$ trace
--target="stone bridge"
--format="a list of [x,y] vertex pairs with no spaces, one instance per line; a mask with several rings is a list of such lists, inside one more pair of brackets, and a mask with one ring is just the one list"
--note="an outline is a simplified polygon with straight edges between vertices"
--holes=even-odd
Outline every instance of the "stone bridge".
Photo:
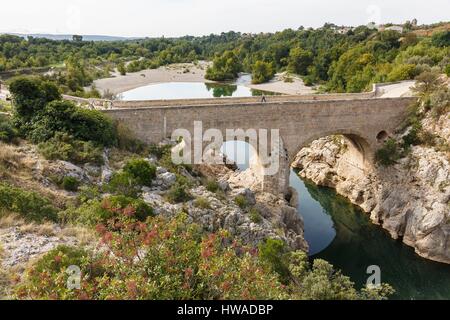
[[[115,102],[113,109],[103,111],[110,116],[126,125],[140,139],[149,143],[158,143],[165,139],[170,139],[175,130],[184,129],[194,136],[194,122],[202,121],[203,132],[209,129],[215,129],[226,137],[229,129],[279,130],[282,148],[279,154],[269,154],[280,162],[280,169],[276,174],[265,174],[266,163],[256,167],[261,178],[261,189],[277,194],[288,192],[290,166],[300,150],[319,138],[337,134],[342,135],[351,142],[354,158],[349,161],[357,170],[371,170],[375,152],[403,121],[408,107],[416,99],[411,97],[381,98],[376,89],[373,93],[296,96],[283,96],[267,97],[267,103],[261,103],[260,98],[239,98],[157,101],[134,101]],[[257,143],[249,141],[255,149],[259,151]]]

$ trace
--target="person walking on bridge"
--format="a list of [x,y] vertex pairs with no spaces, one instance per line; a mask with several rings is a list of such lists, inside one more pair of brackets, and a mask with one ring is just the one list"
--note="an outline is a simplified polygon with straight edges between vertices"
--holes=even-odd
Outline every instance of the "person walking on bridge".
[[267,102],[265,94],[264,93],[262,94],[261,103],[266,103]]

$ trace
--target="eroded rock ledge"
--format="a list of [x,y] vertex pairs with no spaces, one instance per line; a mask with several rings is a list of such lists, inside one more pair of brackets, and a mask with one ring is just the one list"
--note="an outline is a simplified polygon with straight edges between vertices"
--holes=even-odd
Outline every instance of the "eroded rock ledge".
[[[346,141],[341,137],[328,137],[316,141],[309,147],[302,150],[293,165],[300,170],[300,175],[319,185],[335,188],[338,193],[346,197],[353,203],[359,206],[370,215],[371,220],[388,231],[394,239],[400,239],[406,244],[414,248],[417,254],[427,259],[450,264],[450,164],[448,153],[438,151],[433,148],[422,146],[415,146],[407,157],[400,160],[393,166],[387,168],[379,167],[368,173],[359,172],[350,168],[346,159]],[[437,121],[424,120],[425,129],[436,133],[448,142],[449,138],[450,118],[447,114]]]

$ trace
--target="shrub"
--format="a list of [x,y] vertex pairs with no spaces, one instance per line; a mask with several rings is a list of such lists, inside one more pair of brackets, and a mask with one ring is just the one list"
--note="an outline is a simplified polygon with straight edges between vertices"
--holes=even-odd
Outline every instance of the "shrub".
[[168,192],[167,197],[168,201],[174,204],[190,201],[192,197],[188,191],[188,186],[185,184],[178,182],[172,186]]
[[259,84],[267,82],[273,78],[275,74],[275,70],[274,66],[270,63],[265,62],[261,61],[256,61],[256,62],[253,67],[252,74],[252,83],[255,84]]
[[206,183],[206,189],[210,192],[215,193],[219,191],[220,189],[220,187],[217,181],[215,180],[208,180]]
[[200,197],[196,199],[194,203],[194,206],[201,209],[211,209],[211,206],[209,200],[205,198],[201,197]]
[[249,213],[250,219],[253,223],[258,224],[262,223],[263,219],[259,211],[255,208],[252,208]]
[[8,143],[11,143],[18,135],[18,133],[11,123],[7,118],[0,115],[0,141]]
[[449,47],[450,45],[450,31],[448,30],[441,32],[437,32],[432,35],[432,43],[434,46],[441,47]]
[[80,183],[76,178],[68,176],[67,176],[62,179],[61,186],[64,190],[74,192],[78,191],[78,190]]
[[23,123],[28,121],[42,111],[49,102],[62,99],[57,87],[52,83],[33,77],[19,77],[14,79],[10,82],[9,89],[13,97],[15,114],[22,120]]
[[123,170],[128,173],[135,178],[138,183],[143,186],[151,187],[153,179],[156,177],[156,167],[144,159],[132,159],[126,164]]
[[383,146],[383,147],[378,150],[375,155],[375,159],[377,163],[383,166],[390,166],[396,163],[396,162],[401,156],[399,148],[395,140],[393,139],[388,139]]
[[171,146],[167,145],[162,146],[156,145],[152,144],[154,145],[150,145],[149,150],[150,153],[158,158],[158,160],[162,159],[163,157],[167,155],[170,157],[171,153]]
[[106,188],[108,191],[118,195],[122,195],[133,198],[137,198],[140,193],[141,187],[138,180],[134,176],[128,172],[122,171],[124,172],[118,172],[114,173],[109,183]]
[[242,70],[242,66],[236,54],[232,51],[225,51],[222,55],[218,55],[214,58],[212,67],[208,68],[205,77],[206,79],[215,81],[234,80],[238,75],[238,73]]
[[117,144],[120,149],[139,154],[142,153],[146,150],[146,144],[136,138],[129,128],[119,122],[115,123],[117,135]]
[[246,209],[248,206],[249,205],[247,200],[244,196],[240,195],[236,197],[234,201],[242,210]]
[[91,163],[100,165],[104,162],[102,149],[93,145],[91,142],[76,140],[72,137],[64,133],[57,133],[54,137],[47,141],[39,144],[38,148],[41,154],[48,160],[60,160],[73,162],[79,164]]
[[388,75],[387,78],[388,83],[389,82],[393,82],[412,79],[417,75],[416,72],[416,66],[412,64],[404,64],[396,66]]
[[66,129],[77,139],[85,141],[91,141],[103,146],[113,146],[117,144],[117,139],[116,130],[113,122],[110,118],[100,111],[77,108],[71,118],[71,126]]
[[[27,270],[23,281],[15,290],[15,296],[20,299],[88,299],[153,300],[157,299],[176,300],[212,300],[313,299],[341,300],[356,299],[385,299],[393,290],[385,284],[376,289],[364,289],[358,292],[351,281],[323,260],[317,260],[311,266],[306,254],[302,252],[287,253],[283,243],[278,240],[268,240],[261,248],[259,257],[255,248],[243,246],[236,241],[232,242],[227,232],[221,231],[215,234],[204,235],[200,226],[188,222],[187,216],[183,214],[173,219],[158,217],[149,218],[145,223],[128,219],[128,209],[118,210],[110,208],[111,214],[117,218],[95,227],[103,245],[102,249],[93,254],[81,249],[60,247],[45,255]],[[72,265],[79,266],[83,277],[80,289],[67,290],[67,268]],[[282,285],[274,268],[286,274],[287,285]]]
[[279,275],[281,282],[287,284],[290,280],[290,272],[288,267],[289,263],[287,253],[288,255],[288,249],[286,245],[283,241],[274,239],[267,239],[264,243],[259,244],[259,256],[261,260],[266,262],[270,265],[272,270]]
[[450,76],[450,64],[449,64],[445,67],[444,71],[449,78]]
[[126,212],[126,219],[144,222],[149,217],[154,216],[153,208],[148,205],[141,199],[136,199],[120,195],[118,196],[113,196],[100,200],[99,199],[89,200],[77,208],[73,207],[64,211],[59,214],[61,220],[67,223],[76,223],[89,226],[95,226],[99,224],[106,224],[110,221],[115,221],[121,218],[122,211]]
[[46,220],[57,221],[57,210],[48,199],[43,197],[36,193],[23,190],[4,183],[0,183],[0,212],[10,212],[17,213],[26,220],[29,221],[41,222]]

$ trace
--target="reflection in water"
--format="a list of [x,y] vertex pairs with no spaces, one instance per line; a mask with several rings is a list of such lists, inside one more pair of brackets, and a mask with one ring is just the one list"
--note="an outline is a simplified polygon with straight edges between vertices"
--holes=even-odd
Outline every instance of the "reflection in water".
[[391,284],[397,291],[395,298],[400,299],[450,299],[450,266],[426,260],[416,255],[413,249],[397,241],[392,240],[387,232],[380,227],[371,223],[368,216],[357,207],[348,202],[345,198],[338,196],[335,191],[331,189],[318,187],[312,183],[304,182],[312,201],[317,201],[332,219],[336,230],[336,238],[326,249],[313,257],[325,259],[340,269],[354,281],[360,288],[364,285],[368,277],[366,271],[368,266],[375,265],[381,267],[382,281]]
[[279,95],[271,92],[264,92],[251,89],[242,85],[233,84],[211,83],[199,83],[177,82],[170,82],[145,86],[122,93],[120,98],[123,100],[135,101],[140,100],[162,100],[185,99],[219,98],[226,97],[247,97],[258,96],[263,94],[268,95]]
[[234,93],[238,90],[238,86],[236,85],[226,85],[214,83],[205,83],[206,87],[208,91],[212,90],[214,98],[228,97],[232,97]]
[[[305,237],[311,248],[312,259],[319,258],[327,260],[351,279],[360,288],[365,285],[368,276],[366,272],[369,266],[376,265],[381,268],[382,281],[391,284],[397,292],[394,298],[399,299],[450,299],[450,266],[429,261],[416,255],[413,250],[398,241],[394,241],[382,228],[371,223],[368,215],[342,197],[338,196],[334,190],[327,188],[321,188],[309,182],[303,182],[293,170],[290,179],[291,186],[299,193],[299,212],[304,217],[305,227]],[[239,167],[242,171],[248,168],[249,159],[255,154],[246,142],[228,142],[223,146],[222,150],[229,158],[239,162]]]

